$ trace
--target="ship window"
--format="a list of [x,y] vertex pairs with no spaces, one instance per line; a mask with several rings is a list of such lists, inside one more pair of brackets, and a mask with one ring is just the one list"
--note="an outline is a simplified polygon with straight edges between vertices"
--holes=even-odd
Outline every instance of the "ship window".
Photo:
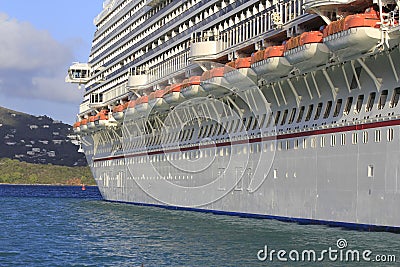
[[353,99],[353,97],[348,97],[345,107],[344,112],[343,110],[344,115],[348,115],[350,111],[352,105]]
[[321,136],[320,141],[320,146],[321,148],[325,147],[325,140],[326,140],[325,136]]
[[295,118],[296,112],[296,108],[293,108],[290,116],[289,121],[289,122],[287,123],[292,124]]
[[383,90],[379,99],[378,108],[380,110],[384,108],[387,98],[388,94],[388,90]]
[[334,112],[334,117],[337,117],[340,113],[341,108],[342,104],[342,99],[338,99],[336,103],[335,109]]
[[315,148],[316,146],[316,139],[317,138],[313,137],[311,139],[311,148]]
[[281,142],[278,142],[278,150],[281,151],[283,146],[282,142],[283,144],[283,141],[279,141]]
[[396,88],[394,89],[396,90],[394,90],[390,105],[390,108],[392,108],[396,107],[399,101],[400,91],[400,87]]
[[332,101],[328,101],[327,104],[327,106],[326,106],[323,118],[325,119],[329,117],[331,111],[332,105]]
[[374,176],[374,169],[373,165],[368,165],[368,169],[367,174],[369,178],[375,177]]
[[393,139],[394,134],[394,130],[391,128],[389,129],[387,129],[387,141],[391,142]]
[[353,133],[352,136],[352,144],[357,144],[358,142],[358,133]]
[[307,147],[307,140],[305,137],[302,142],[303,149],[306,149]]
[[299,147],[299,140],[297,139],[295,140],[294,141],[294,149],[298,149]]
[[286,122],[287,117],[288,113],[288,109],[286,109],[283,114],[282,121],[281,120],[281,125],[284,125]]
[[322,110],[323,104],[324,103],[319,103],[317,107],[315,115],[314,120],[318,120],[320,116]]
[[346,134],[344,133],[342,134],[341,135],[341,144],[343,147],[346,143]]
[[374,92],[372,92],[369,97],[366,108],[366,112],[370,112],[372,110],[376,95],[376,93]]
[[305,109],[305,106],[302,106],[299,111],[298,117],[297,119],[297,123],[300,123],[303,117]]
[[282,111],[277,111],[275,118],[274,126],[276,126],[278,124],[281,112]]
[[365,131],[363,133],[363,143],[368,143],[368,133],[369,132]]
[[311,117],[313,110],[313,104],[312,104],[310,105],[309,105],[306,118],[305,121],[309,121],[311,118]]
[[378,143],[381,141],[381,130],[375,130],[375,142]]
[[364,99],[364,95],[359,95],[357,101],[354,112],[357,114],[360,112],[363,104]]
[[336,145],[336,136],[337,135],[333,134],[331,136],[331,145],[332,147]]

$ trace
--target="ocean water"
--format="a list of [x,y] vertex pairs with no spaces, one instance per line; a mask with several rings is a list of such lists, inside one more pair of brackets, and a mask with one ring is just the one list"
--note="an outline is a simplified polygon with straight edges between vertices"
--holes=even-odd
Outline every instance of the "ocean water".
[[[365,232],[312,225],[301,225],[270,220],[243,218],[185,211],[179,211],[114,203],[103,201],[96,187],[87,187],[87,191],[82,191],[80,187],[20,186],[0,185],[0,266],[290,266],[294,265],[305,266],[397,266],[400,261],[400,235],[386,232]],[[350,257],[353,252],[359,255],[360,259]],[[278,260],[278,250],[284,251]],[[396,257],[396,262],[386,262],[391,261]],[[312,252],[316,255],[314,260]]]

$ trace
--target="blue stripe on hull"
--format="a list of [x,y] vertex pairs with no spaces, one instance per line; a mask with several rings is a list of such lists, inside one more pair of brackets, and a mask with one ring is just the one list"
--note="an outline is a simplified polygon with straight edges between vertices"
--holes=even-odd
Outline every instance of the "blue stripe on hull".
[[343,222],[330,221],[310,219],[279,216],[259,214],[244,213],[238,212],[234,212],[215,210],[202,209],[198,208],[183,207],[144,203],[128,202],[120,201],[104,200],[108,202],[128,204],[139,206],[155,207],[162,208],[170,210],[181,210],[215,214],[218,215],[226,215],[247,218],[265,219],[274,220],[285,222],[297,223],[301,225],[324,225],[332,227],[340,227],[353,230],[364,231],[376,231],[385,232],[400,233],[400,227],[388,226],[374,225]]

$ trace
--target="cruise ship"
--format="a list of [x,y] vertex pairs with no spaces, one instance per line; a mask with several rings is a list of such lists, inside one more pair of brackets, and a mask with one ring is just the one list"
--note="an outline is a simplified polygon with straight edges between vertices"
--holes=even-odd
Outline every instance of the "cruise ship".
[[87,63],[74,63],[69,67],[66,82],[79,84],[85,91],[74,128],[104,200],[143,205],[307,223],[393,231],[400,230],[400,76],[400,36],[399,17],[400,1],[389,0],[109,0],[103,3],[103,10],[94,20],[96,30]]

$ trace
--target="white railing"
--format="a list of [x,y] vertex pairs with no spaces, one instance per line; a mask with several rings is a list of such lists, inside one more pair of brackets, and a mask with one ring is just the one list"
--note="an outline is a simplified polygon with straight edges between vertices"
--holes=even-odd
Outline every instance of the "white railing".
[[104,92],[103,97],[103,102],[105,103],[111,100],[113,100],[119,97],[126,95],[129,91],[125,83]]
[[89,101],[87,101],[85,102],[81,104],[80,103],[79,114],[81,114],[85,113],[91,109],[89,105]]
[[191,50],[187,49],[178,54],[173,56],[162,63],[156,65],[152,67],[148,70],[149,79],[149,83],[151,83],[160,79],[167,76],[177,72],[177,71],[182,70],[188,66],[189,53],[190,51]]
[[281,24],[284,25],[292,21],[305,13],[302,7],[304,0],[292,0],[277,4],[272,8],[271,8],[244,21],[240,22],[235,26],[231,28],[221,32],[219,38],[223,51],[234,47],[252,39],[259,37],[277,27],[276,21],[273,21],[273,15],[279,14],[281,20]]

